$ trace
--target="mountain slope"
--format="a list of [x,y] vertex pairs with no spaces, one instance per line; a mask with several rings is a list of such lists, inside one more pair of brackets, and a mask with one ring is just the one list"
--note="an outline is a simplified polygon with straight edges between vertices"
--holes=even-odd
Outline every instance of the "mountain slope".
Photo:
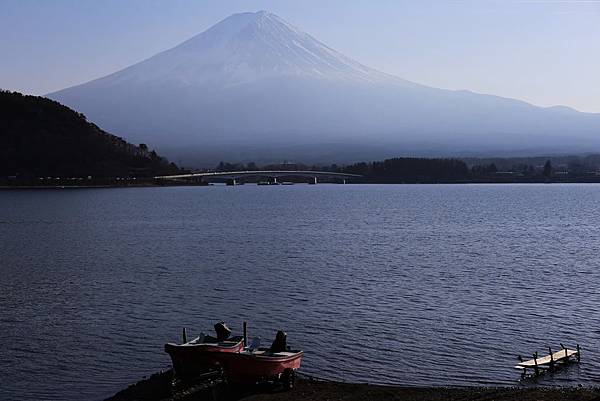
[[212,160],[227,159],[235,154],[250,158],[269,153],[275,149],[287,148],[295,159],[301,159],[325,144],[352,146],[359,149],[371,146],[377,157],[377,149],[393,149],[396,154],[409,150],[413,152],[488,151],[531,149],[542,151],[582,150],[600,145],[600,115],[570,111],[563,108],[540,108],[520,101],[464,91],[449,91],[419,85],[369,68],[337,52],[273,14],[260,12],[235,14],[180,45],[106,77],[48,95],[81,111],[111,130],[116,130],[135,142],[145,141],[180,158],[184,148],[189,154],[212,156]]
[[274,14],[262,11],[257,13],[248,13],[236,14],[222,21],[206,31],[175,47],[142,62],[111,75],[102,80],[104,84],[147,84],[168,83],[173,85],[225,87],[247,83],[267,78],[286,76],[348,81],[383,82],[393,81],[410,85],[414,84],[369,68],[339,53],[289,24]]
[[178,168],[160,157],[154,152],[128,143],[122,139],[106,132],[86,120],[83,115],[47,98],[23,95],[16,92],[0,91],[0,177],[12,176],[27,177],[84,177],[90,175],[94,177],[119,177],[130,176],[149,177],[164,173],[178,173]]

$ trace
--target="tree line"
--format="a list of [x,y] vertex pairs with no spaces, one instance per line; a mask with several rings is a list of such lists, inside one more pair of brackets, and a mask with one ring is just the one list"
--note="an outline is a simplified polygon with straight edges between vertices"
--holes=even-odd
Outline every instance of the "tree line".
[[[362,177],[352,181],[367,183],[435,183],[502,182],[600,182],[600,165],[584,164],[572,158],[566,163],[553,164],[551,159],[530,158],[532,165],[522,161],[518,163],[510,164],[505,160],[499,159],[489,162],[484,159],[434,158],[421,158],[399,157],[380,161],[362,162],[346,165],[309,165],[285,162],[280,164],[272,164],[260,166],[253,162],[247,163],[233,163],[221,162],[212,171],[239,171],[284,170],[292,171],[305,170],[337,172],[361,175]],[[600,158],[594,158],[586,157],[586,160],[596,160],[600,162]]]

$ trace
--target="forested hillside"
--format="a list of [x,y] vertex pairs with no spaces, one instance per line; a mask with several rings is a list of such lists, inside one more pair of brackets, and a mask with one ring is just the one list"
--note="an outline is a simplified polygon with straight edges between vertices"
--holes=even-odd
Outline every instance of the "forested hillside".
[[178,173],[179,169],[176,165],[159,156],[145,145],[132,145],[121,138],[104,131],[94,124],[87,121],[85,116],[55,101],[42,97],[22,95],[16,92],[0,91],[0,177],[4,179],[33,180],[42,177],[86,177],[100,178],[123,177],[151,177],[158,174]]

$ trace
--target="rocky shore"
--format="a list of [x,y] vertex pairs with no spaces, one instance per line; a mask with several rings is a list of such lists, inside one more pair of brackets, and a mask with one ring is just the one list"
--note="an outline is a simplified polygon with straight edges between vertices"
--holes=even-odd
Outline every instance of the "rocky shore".
[[172,371],[165,371],[141,381],[118,393],[105,401],[175,401],[210,400],[286,401],[315,400],[330,401],[339,400],[356,401],[360,400],[429,401],[467,401],[471,400],[484,401],[577,401],[600,400],[600,388],[563,387],[555,388],[523,387],[462,387],[458,388],[442,387],[412,387],[386,386],[316,380],[302,377],[297,380],[295,388],[290,391],[283,391],[278,387],[231,388],[219,379],[214,379],[192,384],[186,387],[173,390],[171,386]]

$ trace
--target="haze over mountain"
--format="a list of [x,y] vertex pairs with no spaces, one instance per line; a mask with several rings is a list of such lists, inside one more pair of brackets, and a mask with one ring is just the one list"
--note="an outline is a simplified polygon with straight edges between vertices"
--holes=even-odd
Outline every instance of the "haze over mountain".
[[431,88],[371,69],[337,52],[273,14],[263,11],[232,15],[204,32],[173,48],[108,76],[54,93],[48,96],[80,111],[101,125],[135,143],[147,143],[175,159],[194,164],[211,164],[219,160],[241,160],[270,161],[288,158],[305,161],[343,162],[404,154],[494,154],[592,151],[600,149],[600,114],[581,113],[566,107],[541,108],[521,101],[465,91],[454,91]]

